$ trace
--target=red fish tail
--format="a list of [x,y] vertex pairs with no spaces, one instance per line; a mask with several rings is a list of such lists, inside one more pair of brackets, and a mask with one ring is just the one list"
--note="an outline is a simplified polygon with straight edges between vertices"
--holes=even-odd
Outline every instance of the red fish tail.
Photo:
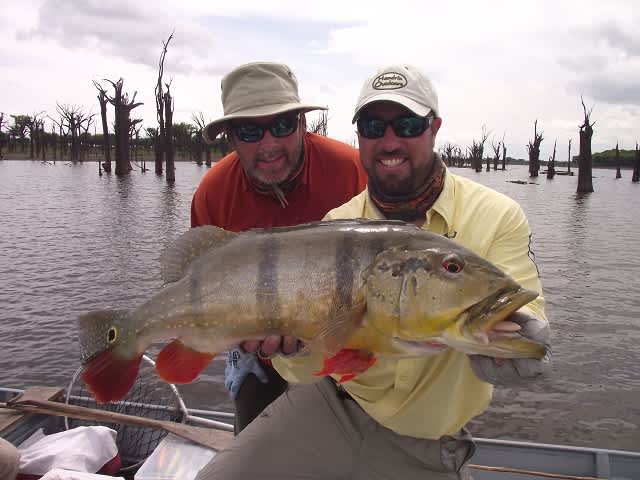
[[83,380],[98,403],[104,403],[122,399],[131,388],[137,375],[142,357],[142,354],[129,358],[118,356],[114,349],[109,349],[95,356],[84,365],[84,369],[82,375]]

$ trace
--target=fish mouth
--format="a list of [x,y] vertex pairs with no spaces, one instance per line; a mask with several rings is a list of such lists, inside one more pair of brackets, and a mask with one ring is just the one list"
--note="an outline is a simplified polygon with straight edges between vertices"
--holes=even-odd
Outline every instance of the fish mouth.
[[[507,287],[499,290],[461,312],[457,318],[453,320],[452,325],[457,325],[459,329],[458,335],[466,337],[474,343],[481,338],[487,339],[480,343],[486,343],[490,341],[485,334],[495,325],[506,318],[520,308],[538,297],[538,293],[519,286],[515,288]],[[455,330],[444,329],[441,334],[421,339],[410,339],[394,336],[393,341],[408,351],[424,354],[439,354],[451,348],[451,336]],[[514,334],[500,334],[496,337],[504,337],[515,336]]]
[[501,289],[472,306],[466,310],[459,316],[459,320],[463,320],[465,326],[471,327],[475,330],[488,331],[497,323],[503,320],[520,308],[538,297],[538,293],[518,286],[517,288],[508,288]]

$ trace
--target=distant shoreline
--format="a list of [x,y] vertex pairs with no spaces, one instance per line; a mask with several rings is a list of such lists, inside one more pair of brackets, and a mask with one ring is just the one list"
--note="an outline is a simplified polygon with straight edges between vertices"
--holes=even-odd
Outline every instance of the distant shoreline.
[[[3,152],[0,161],[4,160],[9,161],[20,161],[47,162],[51,163],[56,162],[73,162],[67,158],[62,159],[58,158],[55,159],[48,155],[46,155],[44,159],[40,158],[31,158],[28,153],[19,153],[14,152],[10,153]],[[136,163],[139,164],[144,161],[147,165],[147,167],[154,165],[155,159],[155,155],[146,153],[130,159],[132,165]],[[75,163],[104,162],[104,158],[94,154],[90,154],[86,159],[76,161]],[[181,162],[198,163],[193,158],[179,154],[176,154],[174,161],[183,163]],[[212,157],[212,165],[222,157],[221,157],[215,153]],[[111,164],[115,166],[115,161],[112,156]],[[204,166],[204,158],[202,163]]]

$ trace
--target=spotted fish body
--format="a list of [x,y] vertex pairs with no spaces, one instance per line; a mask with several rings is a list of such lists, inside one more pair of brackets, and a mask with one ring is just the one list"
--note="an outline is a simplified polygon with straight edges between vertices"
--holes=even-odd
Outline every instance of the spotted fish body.
[[[213,357],[247,339],[261,339],[268,335],[292,335],[304,341],[309,350],[322,352],[326,358],[344,358],[344,352],[357,352],[356,364],[362,365],[361,351],[366,359],[382,355],[411,356],[437,353],[456,342],[447,342],[447,337],[468,337],[474,346],[474,329],[484,330],[538,295],[524,289],[494,266],[450,240],[402,222],[366,220],[337,220],[234,234],[212,226],[199,227],[186,232],[163,256],[163,277],[168,285],[139,307],[129,311],[92,311],[79,319],[79,333],[85,381],[98,401],[104,402],[121,398],[133,385],[142,353],[153,343],[171,341],[155,359],[159,375],[170,383],[192,382]],[[543,356],[542,346],[521,339],[507,338],[498,356]],[[350,378],[359,372],[348,372],[351,364],[347,358],[346,363],[327,367],[320,374],[347,373]],[[464,350],[466,343],[457,342],[457,347]]]

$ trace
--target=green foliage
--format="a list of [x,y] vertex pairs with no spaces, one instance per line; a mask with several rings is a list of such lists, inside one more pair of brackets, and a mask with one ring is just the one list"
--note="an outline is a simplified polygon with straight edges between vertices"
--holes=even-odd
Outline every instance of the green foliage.
[[[605,167],[610,167],[614,168],[617,167],[616,154],[615,148],[606,151],[595,153],[592,156],[594,166]],[[635,150],[623,150],[619,150],[620,156],[620,165],[624,167],[633,167],[633,162],[635,155]]]

